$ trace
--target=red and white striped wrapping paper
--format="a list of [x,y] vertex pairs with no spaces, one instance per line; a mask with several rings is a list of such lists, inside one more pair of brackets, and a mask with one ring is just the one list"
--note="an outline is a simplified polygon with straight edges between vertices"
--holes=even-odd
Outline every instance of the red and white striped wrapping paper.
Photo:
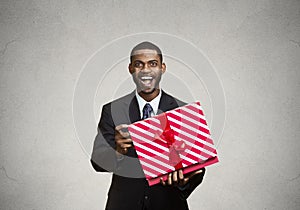
[[218,162],[217,153],[211,137],[209,129],[206,122],[200,102],[195,102],[144,120],[136,122],[130,125],[128,129],[130,134],[139,159],[146,178],[150,186],[159,183],[161,176],[165,181],[167,178],[167,174],[180,168],[182,168],[184,174],[191,172],[204,167]]

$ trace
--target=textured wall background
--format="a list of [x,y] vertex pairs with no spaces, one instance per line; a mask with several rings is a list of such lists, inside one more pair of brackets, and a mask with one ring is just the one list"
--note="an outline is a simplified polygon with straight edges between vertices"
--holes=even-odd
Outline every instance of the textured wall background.
[[0,209],[103,209],[110,180],[110,175],[99,175],[94,172],[89,164],[89,160],[79,144],[74,130],[72,114],[72,100],[74,87],[81,68],[90,55],[109,41],[124,35],[141,32],[161,32],[173,34],[188,40],[204,51],[214,64],[223,83],[227,104],[227,118],[222,140],[218,147],[221,163],[208,169],[204,183],[192,195],[189,200],[191,209],[204,209],[208,210],[223,209],[290,209],[295,210],[300,208],[300,157],[299,128],[300,52],[300,2],[295,0],[277,1],[266,0],[262,1],[223,1],[219,0],[207,1],[89,1],[4,0],[0,1],[0,85],[1,89],[0,108],[1,125],[0,140]]

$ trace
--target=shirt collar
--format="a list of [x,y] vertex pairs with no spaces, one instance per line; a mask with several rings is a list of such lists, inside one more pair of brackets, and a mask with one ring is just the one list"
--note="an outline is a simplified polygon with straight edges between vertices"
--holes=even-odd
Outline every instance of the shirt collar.
[[135,94],[138,102],[141,119],[143,116],[143,109],[146,103],[149,103],[151,106],[153,110],[153,113],[150,115],[152,116],[157,114],[158,110],[158,108],[160,100],[162,94],[160,93],[162,93],[161,89],[159,89],[159,93],[158,96],[157,96],[151,101],[149,102],[145,101],[138,93],[136,89]]

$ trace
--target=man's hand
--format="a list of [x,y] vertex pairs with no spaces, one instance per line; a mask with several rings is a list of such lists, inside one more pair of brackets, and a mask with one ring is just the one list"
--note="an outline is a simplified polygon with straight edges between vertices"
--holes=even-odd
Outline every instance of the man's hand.
[[160,180],[160,183],[165,186],[166,184],[176,186],[182,186],[186,185],[191,178],[195,175],[198,174],[203,173],[203,170],[201,169],[191,173],[191,174],[186,175],[186,177],[185,178],[182,169],[173,172],[168,174],[168,178],[167,181],[163,181],[162,177]]
[[124,124],[122,124],[117,126],[116,126],[115,130],[115,134],[116,150],[118,153],[123,154],[123,155],[127,153],[128,149],[129,148],[133,146],[132,144],[132,140],[128,131],[128,125]]

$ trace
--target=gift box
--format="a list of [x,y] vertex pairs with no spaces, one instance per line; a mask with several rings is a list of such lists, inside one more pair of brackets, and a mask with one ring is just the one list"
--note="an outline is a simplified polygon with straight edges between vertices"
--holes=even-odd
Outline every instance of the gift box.
[[129,132],[146,178],[150,186],[159,183],[161,178],[167,181],[167,175],[175,170],[182,169],[184,174],[186,174],[199,169],[218,162],[217,153],[206,122],[200,102],[195,102],[160,114],[132,124],[128,128]]

